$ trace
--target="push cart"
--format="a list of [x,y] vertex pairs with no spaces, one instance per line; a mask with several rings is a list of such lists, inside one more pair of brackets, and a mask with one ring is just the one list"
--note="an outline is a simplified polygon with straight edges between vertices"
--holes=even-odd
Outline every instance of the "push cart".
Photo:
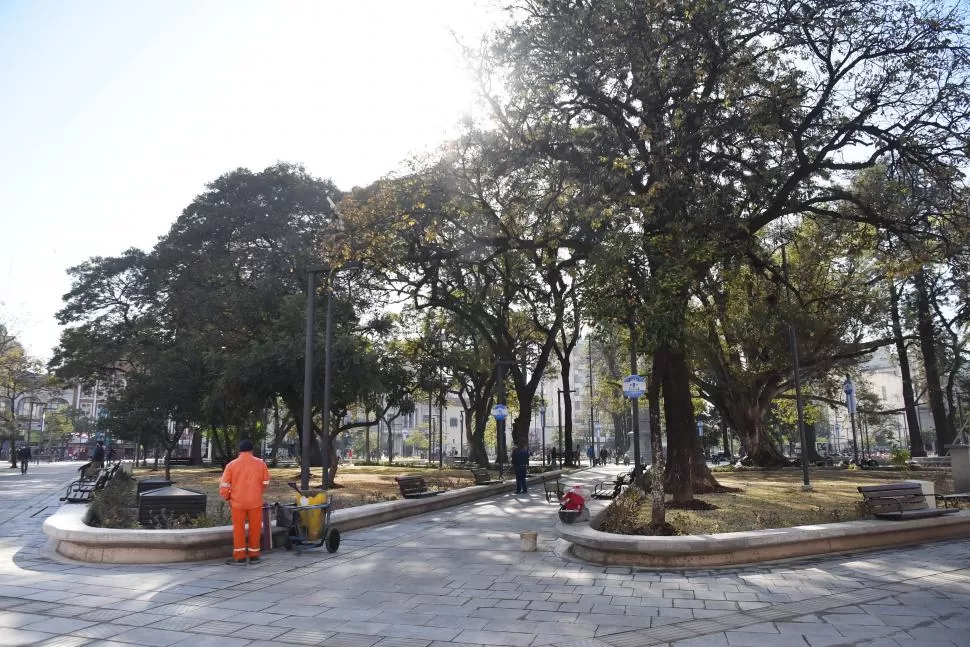
[[338,550],[340,539],[340,532],[331,525],[330,519],[332,508],[332,499],[328,498],[327,493],[315,490],[300,490],[295,483],[288,483],[298,494],[295,504],[277,504],[277,526],[288,528],[284,546],[288,551],[296,547],[297,551],[325,546],[328,552],[333,553]]

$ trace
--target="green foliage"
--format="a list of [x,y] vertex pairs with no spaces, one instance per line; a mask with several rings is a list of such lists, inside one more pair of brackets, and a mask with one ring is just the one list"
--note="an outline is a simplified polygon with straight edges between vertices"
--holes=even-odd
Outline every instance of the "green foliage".
[[129,474],[123,470],[119,470],[103,489],[95,492],[90,506],[88,523],[93,526],[108,528],[133,528],[137,522],[136,493],[136,480]]
[[638,488],[634,487],[629,487],[619,495],[607,509],[602,518],[600,529],[604,532],[629,535],[646,534],[646,524],[643,520],[644,508],[649,509],[651,505],[651,500],[648,495]]
[[909,450],[901,447],[896,447],[891,450],[890,455],[890,462],[895,466],[900,467],[904,467],[908,465],[911,458]]

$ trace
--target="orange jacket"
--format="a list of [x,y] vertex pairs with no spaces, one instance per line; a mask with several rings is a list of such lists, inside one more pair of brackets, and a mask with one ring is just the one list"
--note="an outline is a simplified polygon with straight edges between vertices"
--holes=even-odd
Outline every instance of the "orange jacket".
[[220,494],[225,500],[229,501],[232,508],[245,509],[251,509],[260,508],[263,503],[263,494],[270,480],[270,474],[264,461],[253,456],[252,452],[240,452],[239,457],[228,464],[223,474],[220,485]]

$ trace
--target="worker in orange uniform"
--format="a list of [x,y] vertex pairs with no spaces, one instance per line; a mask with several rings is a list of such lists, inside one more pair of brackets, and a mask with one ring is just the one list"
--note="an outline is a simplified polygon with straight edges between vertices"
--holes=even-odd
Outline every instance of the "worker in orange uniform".
[[[260,548],[263,496],[270,479],[268,468],[263,460],[253,455],[253,443],[244,439],[239,446],[239,456],[227,465],[220,483],[220,495],[230,503],[233,528],[233,556],[226,563],[239,565],[246,564],[248,556],[249,563],[258,563],[260,559]],[[247,547],[246,525],[247,521],[249,526]]]

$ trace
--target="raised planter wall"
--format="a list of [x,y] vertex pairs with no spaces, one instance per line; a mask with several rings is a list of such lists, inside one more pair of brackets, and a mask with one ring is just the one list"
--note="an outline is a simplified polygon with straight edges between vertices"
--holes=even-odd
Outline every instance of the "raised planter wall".
[[[226,526],[213,528],[168,530],[116,529],[99,528],[86,525],[87,505],[65,504],[44,522],[43,529],[46,535],[56,542],[56,551],[63,556],[85,562],[104,563],[169,563],[206,560],[230,556],[232,544],[232,527]],[[515,481],[507,481],[500,484],[473,486],[445,492],[432,497],[391,501],[333,511],[330,523],[342,532],[383,523],[494,496],[512,490]],[[553,480],[562,473],[556,471],[529,478],[529,482],[537,484],[547,480]]]
[[948,539],[970,537],[970,510],[938,517],[900,521],[868,520],[743,532],[666,537],[616,535],[595,530],[602,514],[594,518],[591,524],[558,524],[560,536],[571,543],[571,552],[584,560],[603,565],[632,566],[656,568],[701,568],[722,567],[879,548],[904,546]]

